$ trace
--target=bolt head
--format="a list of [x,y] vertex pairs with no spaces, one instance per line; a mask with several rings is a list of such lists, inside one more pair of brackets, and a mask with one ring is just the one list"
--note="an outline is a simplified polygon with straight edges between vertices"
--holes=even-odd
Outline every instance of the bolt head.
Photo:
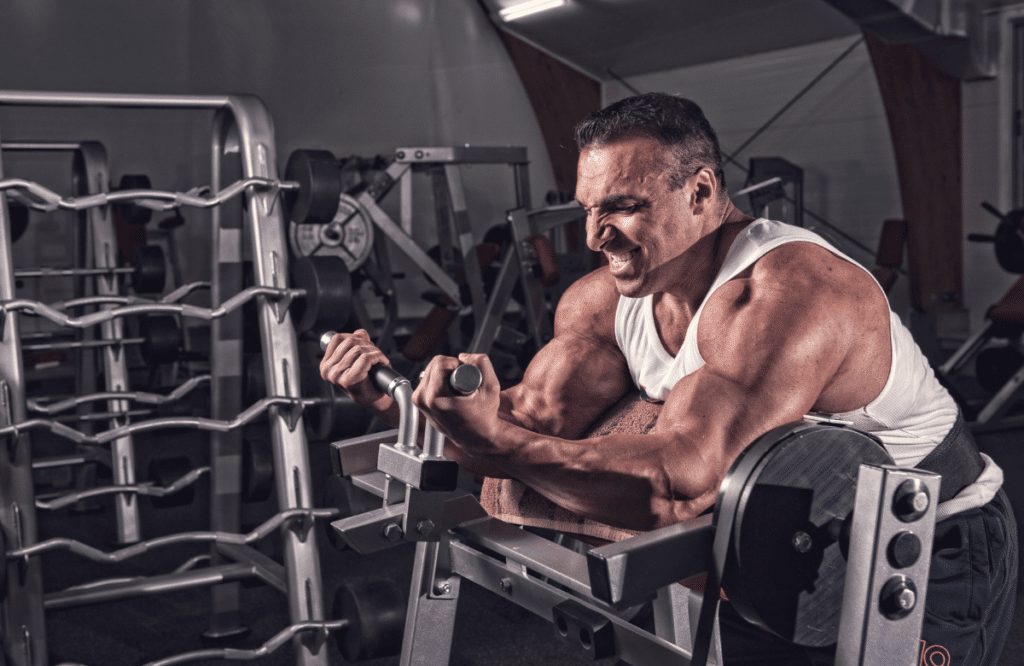
[[880,609],[885,616],[891,620],[898,620],[910,615],[916,605],[916,586],[911,578],[903,575],[895,575],[888,580],[882,589],[880,599]]
[[803,531],[798,531],[793,535],[792,542],[793,548],[800,553],[806,553],[811,550],[813,543],[812,537],[807,533]]
[[402,528],[396,523],[390,523],[383,528],[383,536],[390,541],[395,542],[399,541],[403,536]]
[[507,594],[511,592],[512,587],[512,583],[510,579],[506,577],[507,578],[502,578],[499,582],[499,587],[501,591]]
[[423,535],[427,535],[433,532],[435,526],[433,522],[429,519],[424,518],[420,520],[416,523],[416,529],[419,534]]
[[435,593],[445,595],[450,594],[452,590],[452,587],[449,581],[445,580],[435,582]]

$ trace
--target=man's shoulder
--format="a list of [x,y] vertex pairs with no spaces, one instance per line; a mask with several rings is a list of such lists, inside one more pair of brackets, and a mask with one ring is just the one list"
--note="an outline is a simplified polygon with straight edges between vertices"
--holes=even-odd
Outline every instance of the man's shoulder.
[[601,337],[610,337],[614,341],[614,320],[620,296],[607,266],[595,270],[578,280],[568,288],[559,301],[557,308],[555,322],[556,334],[573,331]]
[[856,298],[868,295],[881,295],[880,289],[871,276],[864,268],[836,254],[826,247],[807,241],[792,241],[780,245],[758,258],[746,272],[754,288],[768,290],[796,288],[811,294],[835,297],[845,295]]
[[823,327],[844,329],[849,333],[881,324],[880,313],[888,311],[888,305],[881,289],[865,269],[835,254],[827,248],[810,242],[787,242],[768,252],[710,297],[701,320],[701,334],[749,325],[782,334],[784,330],[807,328],[819,330]]

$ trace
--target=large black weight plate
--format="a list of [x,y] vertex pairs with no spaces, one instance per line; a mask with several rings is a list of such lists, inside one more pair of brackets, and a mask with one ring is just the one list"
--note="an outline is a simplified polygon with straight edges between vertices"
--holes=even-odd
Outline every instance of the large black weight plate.
[[338,210],[342,190],[340,166],[333,154],[324,150],[296,150],[289,157],[285,171],[285,180],[299,182],[299,190],[288,195],[286,199],[289,209],[289,220],[297,224],[327,224],[333,220]]
[[292,287],[305,290],[305,296],[293,300],[290,310],[297,331],[301,333],[312,330],[322,331],[343,329],[351,314],[352,288],[350,274],[343,260],[339,256],[305,256],[295,260],[291,268]]
[[132,288],[135,292],[141,294],[150,294],[162,292],[165,284],[166,268],[165,256],[161,247],[157,245],[142,245],[134,248],[131,253],[130,262],[135,271],[131,275]]
[[[753,470],[738,483],[723,485],[727,492],[739,494],[722,587],[742,617],[797,645],[820,647],[834,644],[838,639],[846,563],[838,543],[830,534],[829,523],[841,524],[853,510],[860,463],[893,464],[891,457],[875,439],[854,429],[830,425],[811,425],[801,422],[771,430],[753,443],[736,462],[731,470],[749,469],[753,461]],[[802,532],[811,538],[811,547],[804,552],[794,546],[794,536]]]
[[151,366],[172,362],[179,358],[182,345],[182,333],[173,315],[148,315],[140,318],[140,334],[143,339],[140,349],[141,356],[147,364]]
[[[187,456],[152,459],[149,464],[148,471],[148,479],[161,487],[167,487],[185,475],[192,471],[193,467]],[[165,508],[189,505],[193,501],[195,493],[195,487],[193,483],[178,492],[171,495],[159,496],[149,496],[153,506],[157,508]]]
[[335,634],[338,647],[347,663],[395,655],[401,651],[405,620],[406,604],[402,589],[395,581],[388,579],[364,580],[347,583],[338,588],[334,598],[332,613],[333,619],[347,619],[347,625]]
[[[115,204],[122,220],[130,225],[145,225],[152,219],[152,210],[129,202],[120,202]],[[147,190],[152,189],[151,182],[148,176],[139,174],[126,174],[121,177],[116,191],[133,190]]]

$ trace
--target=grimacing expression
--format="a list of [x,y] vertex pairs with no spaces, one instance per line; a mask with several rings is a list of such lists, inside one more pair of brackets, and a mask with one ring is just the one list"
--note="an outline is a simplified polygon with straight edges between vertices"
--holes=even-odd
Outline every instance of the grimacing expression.
[[707,232],[694,216],[693,205],[697,176],[687,180],[681,188],[673,190],[670,184],[671,157],[667,148],[652,138],[639,136],[593,146],[582,150],[579,157],[576,198],[586,212],[587,245],[590,249],[604,253],[620,294],[630,297],[640,297],[666,290],[676,276],[670,263],[679,258]]

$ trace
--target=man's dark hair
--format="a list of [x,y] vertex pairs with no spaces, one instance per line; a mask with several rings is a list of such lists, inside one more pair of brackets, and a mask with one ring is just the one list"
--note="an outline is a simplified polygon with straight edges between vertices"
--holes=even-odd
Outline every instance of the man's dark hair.
[[717,136],[697,104],[688,99],[663,93],[646,93],[616,102],[585,117],[575,128],[575,138],[578,149],[582,150],[635,136],[647,136],[670,148],[676,163],[670,174],[670,185],[674,190],[679,188],[703,167],[710,167],[719,183],[721,196],[726,196],[726,185],[721,163],[721,155]]

